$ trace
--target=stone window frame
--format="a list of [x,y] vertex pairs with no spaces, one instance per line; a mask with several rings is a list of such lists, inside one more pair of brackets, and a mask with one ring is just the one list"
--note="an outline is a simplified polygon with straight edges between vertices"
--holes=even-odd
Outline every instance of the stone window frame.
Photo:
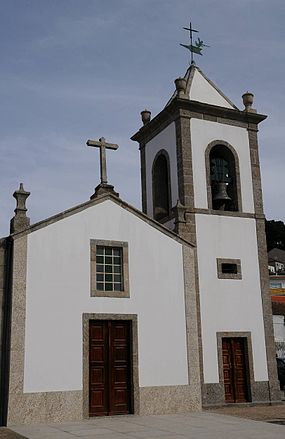
[[213,147],[220,145],[225,147],[229,149],[234,156],[235,164],[236,189],[237,193],[237,200],[238,210],[234,211],[222,211],[234,216],[238,212],[242,213],[242,206],[241,185],[240,176],[239,159],[238,155],[235,149],[232,145],[225,141],[221,140],[214,140],[208,144],[205,153],[206,180],[207,188],[207,195],[208,207],[211,214],[221,214],[221,211],[213,209],[212,198],[211,174],[210,169],[210,153]]
[[[222,258],[218,258],[216,259],[217,263],[217,275],[219,279],[229,279],[240,280],[242,279],[241,264],[241,260],[239,259]],[[223,273],[222,270],[222,264],[225,264],[223,263],[232,264],[236,264],[237,268],[237,273]]]
[[130,355],[131,359],[131,398],[132,414],[139,415],[140,409],[139,373],[138,352],[138,318],[137,314],[128,314],[82,313],[82,325],[83,343],[82,356],[83,366],[82,370],[83,376],[83,419],[94,419],[94,417],[90,418],[89,413],[89,322],[93,320],[113,320],[118,321],[123,320],[127,320],[131,322],[131,326],[130,345],[131,351]]
[[[124,241],[103,240],[91,239],[90,242],[90,293],[91,297],[99,297],[122,298],[130,298],[129,279],[129,272],[128,249],[128,243]],[[122,249],[122,258],[123,280],[123,291],[112,291],[98,290],[96,286],[96,254],[97,246],[110,247],[118,247]]]
[[152,167],[152,182],[151,180],[152,188],[152,201],[153,213],[153,217],[156,221],[155,214],[155,208],[154,187],[154,166],[158,158],[162,155],[165,157],[167,165],[168,188],[168,215],[158,220],[159,222],[163,223],[167,221],[172,218],[173,218],[172,209],[172,203],[171,182],[171,177],[170,160],[169,153],[163,148],[156,153],[156,154],[153,160]]

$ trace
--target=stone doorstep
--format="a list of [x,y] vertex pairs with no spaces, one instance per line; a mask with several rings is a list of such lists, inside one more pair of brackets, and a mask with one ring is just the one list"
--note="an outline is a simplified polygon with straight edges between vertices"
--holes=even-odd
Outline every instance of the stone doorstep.
[[0,439],[27,439],[26,437],[19,434],[13,431],[8,428],[4,427],[0,427]]

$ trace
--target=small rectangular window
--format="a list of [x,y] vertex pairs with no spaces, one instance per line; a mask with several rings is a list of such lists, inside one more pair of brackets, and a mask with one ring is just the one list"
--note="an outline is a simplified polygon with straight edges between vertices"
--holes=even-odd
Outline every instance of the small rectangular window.
[[241,260],[239,259],[227,259],[217,258],[217,277],[220,279],[235,279],[239,280],[242,279],[241,266]]
[[229,274],[237,274],[237,264],[229,263],[221,263],[222,273]]
[[90,243],[91,268],[90,272],[91,280],[91,296],[108,297],[129,297],[128,264],[128,244],[125,242],[111,241],[95,240],[91,240]]

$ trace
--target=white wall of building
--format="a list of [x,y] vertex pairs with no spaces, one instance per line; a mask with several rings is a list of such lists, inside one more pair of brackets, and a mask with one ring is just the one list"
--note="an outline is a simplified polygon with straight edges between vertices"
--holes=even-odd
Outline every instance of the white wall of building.
[[285,333],[284,316],[282,315],[273,315],[273,319],[274,335],[275,342],[285,342]]
[[[26,312],[24,392],[36,392],[78,390],[82,389],[82,313],[105,313],[138,314],[139,380],[140,386],[184,385],[188,383],[186,341],[182,252],[181,244],[165,235],[111,201],[106,201],[32,233],[28,237],[27,295]],[[90,297],[90,239],[103,239],[129,242],[130,298],[100,298]]]
[[[204,378],[206,383],[219,383],[217,360],[217,345],[216,332],[246,331],[251,332],[253,351],[254,374],[256,382],[268,379],[264,333],[262,302],[261,296],[255,220],[214,215],[196,215],[197,242],[202,331]],[[241,260],[242,280],[218,279],[216,258],[232,258]]]
[[228,108],[233,108],[225,98],[216,90],[214,86],[209,83],[199,71],[195,69],[194,75],[190,89],[189,98],[193,100],[209,104],[214,105],[220,106]]
[[146,145],[145,149],[146,159],[146,176],[147,208],[147,213],[153,218],[153,206],[152,183],[152,168],[154,159],[157,153],[162,149],[166,150],[169,153],[170,167],[171,193],[172,203],[171,207],[176,205],[178,197],[178,188],[177,169],[176,146],[176,141],[175,124],[174,122],[169,125],[155,137],[149,141]]
[[195,204],[195,208],[208,208],[207,193],[207,185],[205,161],[205,152],[209,143],[216,140],[222,140],[227,142],[233,146],[239,158],[240,178],[241,184],[242,206],[242,211],[253,213],[254,209],[252,179],[248,134],[246,129],[232,126],[215,122],[207,121],[193,118],[190,122],[191,132],[192,157],[193,163],[193,173]]

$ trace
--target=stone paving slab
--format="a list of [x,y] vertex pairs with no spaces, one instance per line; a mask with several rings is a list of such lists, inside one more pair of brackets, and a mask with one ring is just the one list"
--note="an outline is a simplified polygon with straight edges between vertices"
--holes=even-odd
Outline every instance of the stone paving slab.
[[[10,426],[11,429],[29,439],[145,439],[228,439],[229,435],[233,439],[280,439],[285,436],[285,426],[273,424],[214,413],[207,411],[203,412],[187,414],[144,416],[136,416],[134,415],[100,418],[78,422],[71,422],[63,424],[55,424]],[[8,435],[7,439],[11,439]],[[5,437],[0,436],[1,439]]]

